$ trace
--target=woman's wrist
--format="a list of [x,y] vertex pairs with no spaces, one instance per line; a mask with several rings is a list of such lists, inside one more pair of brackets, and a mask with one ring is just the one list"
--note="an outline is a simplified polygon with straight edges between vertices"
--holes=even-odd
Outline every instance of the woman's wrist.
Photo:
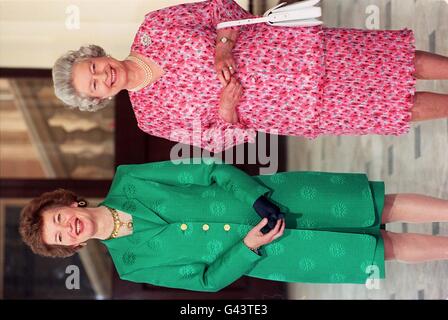
[[260,247],[251,247],[246,245],[251,251],[258,255],[260,255]]
[[249,244],[245,241],[243,239],[243,242],[247,248],[248,248],[253,251],[254,251],[254,252],[259,250],[260,246],[256,246],[251,244]]
[[220,109],[218,111],[219,116],[226,122],[228,123],[235,124],[239,122],[238,116],[235,110],[222,108],[220,106]]
[[216,44],[216,48],[217,50],[221,49],[226,50],[232,50],[235,44],[235,41],[227,37],[223,37],[225,36],[218,38]]
[[216,39],[216,49],[221,49],[226,50],[224,49],[232,50],[235,45],[236,42],[238,37],[238,31],[232,30],[220,30],[222,31],[218,31]]
[[224,56],[230,54],[232,54],[232,51],[234,46],[230,41],[226,43],[217,43],[215,48],[215,52],[217,56]]

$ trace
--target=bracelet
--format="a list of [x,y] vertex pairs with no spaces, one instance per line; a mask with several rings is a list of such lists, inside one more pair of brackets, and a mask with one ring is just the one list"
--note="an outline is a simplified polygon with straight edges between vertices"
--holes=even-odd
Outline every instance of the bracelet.
[[235,42],[231,39],[226,37],[221,37],[217,42],[216,46],[218,46],[220,44],[225,45],[227,44],[231,46],[232,47],[233,47],[232,42]]
[[234,41],[229,38],[225,37],[221,37],[221,39],[219,40],[221,43],[225,43],[224,44],[228,42],[230,42]]
[[249,249],[258,255],[261,255],[260,252],[259,248],[251,248]]
[[260,253],[259,248],[252,248],[248,246],[245,244],[247,248],[248,248],[252,251],[258,255],[260,255]]

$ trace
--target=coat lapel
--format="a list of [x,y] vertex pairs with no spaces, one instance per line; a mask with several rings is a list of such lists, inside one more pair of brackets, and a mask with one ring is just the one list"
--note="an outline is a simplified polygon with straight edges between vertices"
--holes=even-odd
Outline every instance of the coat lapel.
[[[133,218],[134,230],[132,237],[138,234],[144,233],[144,238],[150,239],[165,229],[169,224],[164,220],[155,212],[146,206],[145,206],[137,199],[130,199],[124,196],[109,196],[98,206],[103,205],[131,214]],[[108,244],[112,244],[121,238],[108,240]]]

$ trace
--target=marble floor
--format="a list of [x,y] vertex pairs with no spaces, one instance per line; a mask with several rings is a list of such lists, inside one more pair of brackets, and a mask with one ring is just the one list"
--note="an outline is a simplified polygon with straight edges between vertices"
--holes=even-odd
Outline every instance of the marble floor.
[[[305,170],[347,172],[366,172],[371,180],[385,180],[387,193],[421,193],[441,198],[448,199],[448,120],[440,120],[414,124],[409,135],[398,137],[366,136],[362,137],[322,137],[312,141],[297,137],[288,138],[288,170]],[[378,12],[379,19],[378,26],[382,29],[398,29],[407,27],[414,30],[416,35],[416,45],[417,49],[448,55],[448,0],[323,0],[324,20],[327,26],[366,28],[372,21],[367,18],[374,12]],[[289,299],[448,299],[448,261],[412,265],[393,262],[386,262],[387,279],[381,281],[379,289],[368,289],[363,285],[322,285],[294,284],[289,286]],[[387,230],[398,232],[410,232],[448,236],[448,223],[437,223],[418,225],[395,223],[387,226]],[[416,89],[448,93],[448,81],[420,81]]]

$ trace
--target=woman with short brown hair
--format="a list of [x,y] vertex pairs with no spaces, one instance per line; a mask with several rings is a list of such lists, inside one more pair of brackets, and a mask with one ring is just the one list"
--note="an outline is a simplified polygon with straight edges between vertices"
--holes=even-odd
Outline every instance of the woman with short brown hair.
[[65,207],[72,205],[72,203],[77,203],[81,207],[87,207],[87,202],[83,199],[79,198],[74,192],[63,189],[59,189],[52,192],[48,192],[43,194],[37,198],[33,199],[22,211],[21,218],[21,222],[19,231],[25,243],[31,248],[34,253],[44,256],[53,257],[67,257],[72,255],[78,251],[83,245],[73,247],[61,246],[50,246],[45,244],[42,238],[43,221],[42,216],[43,212],[54,208]]
[[266,176],[249,176],[233,166],[204,159],[199,163],[175,164],[169,161],[135,165],[119,166],[106,199],[97,206],[89,208],[72,192],[61,190],[45,194],[34,200],[23,210],[20,231],[25,242],[38,254],[63,257],[73,254],[90,239],[100,239],[108,249],[121,279],[155,285],[201,291],[218,291],[244,275],[277,281],[319,283],[364,283],[373,277],[385,278],[385,259],[409,263],[448,259],[448,238],[414,234],[402,234],[381,230],[381,224],[400,221],[419,223],[448,221],[448,201],[415,194],[385,195],[384,183],[380,181],[369,181],[363,173],[287,172]]

